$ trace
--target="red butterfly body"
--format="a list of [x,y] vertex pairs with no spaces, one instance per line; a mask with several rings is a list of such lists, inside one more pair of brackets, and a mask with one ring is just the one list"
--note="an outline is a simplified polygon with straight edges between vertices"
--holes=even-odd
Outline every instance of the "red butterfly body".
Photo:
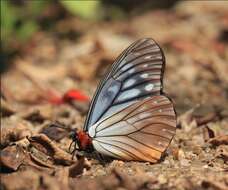
[[92,144],[92,138],[90,137],[89,136],[86,132],[82,131],[78,131],[77,133],[78,141],[80,142],[79,149],[84,150],[84,151],[88,149],[88,146],[89,148]]

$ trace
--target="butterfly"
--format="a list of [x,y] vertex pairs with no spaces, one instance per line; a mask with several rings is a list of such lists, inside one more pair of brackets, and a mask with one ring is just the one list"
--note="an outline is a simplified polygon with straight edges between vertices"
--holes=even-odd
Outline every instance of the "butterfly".
[[104,77],[101,81],[92,100],[87,116],[83,130],[75,132],[73,141],[77,146],[76,150],[90,152],[95,151],[103,155],[109,156],[118,159],[129,161],[147,161],[153,163],[159,161],[166,150],[175,134],[176,126],[176,113],[171,99],[164,94],[162,90],[163,86],[163,77],[165,66],[165,58],[162,50],[154,40],[149,38],[145,38],[137,41],[132,44],[120,54]]

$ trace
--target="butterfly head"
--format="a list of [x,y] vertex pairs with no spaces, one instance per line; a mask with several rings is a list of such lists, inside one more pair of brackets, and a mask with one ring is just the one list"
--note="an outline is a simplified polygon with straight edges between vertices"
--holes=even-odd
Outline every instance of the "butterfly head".
[[74,152],[77,150],[80,151],[91,152],[93,149],[91,136],[90,138],[89,136],[86,132],[82,131],[76,131],[74,132],[73,132],[71,136],[72,140],[72,142],[69,148],[70,150],[73,143],[74,145],[73,153]]

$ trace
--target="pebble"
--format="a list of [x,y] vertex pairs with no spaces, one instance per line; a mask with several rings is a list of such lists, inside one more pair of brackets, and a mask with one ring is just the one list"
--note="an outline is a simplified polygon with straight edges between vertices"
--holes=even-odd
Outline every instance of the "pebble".
[[180,161],[180,165],[182,166],[186,166],[184,167],[189,166],[190,166],[189,160],[185,159],[181,159]]

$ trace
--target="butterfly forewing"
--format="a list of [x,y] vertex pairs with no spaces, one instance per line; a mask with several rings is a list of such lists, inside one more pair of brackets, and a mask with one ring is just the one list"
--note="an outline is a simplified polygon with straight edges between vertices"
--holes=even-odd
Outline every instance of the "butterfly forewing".
[[162,50],[160,48],[152,39],[142,39],[137,41],[127,48],[116,60],[113,65],[100,84],[94,97],[91,104],[87,118],[85,123],[84,130],[87,131],[91,126],[105,118],[110,116],[131,105],[139,101],[152,96],[153,95],[160,95],[162,92],[162,84],[163,72],[165,64],[165,61]]
[[94,125],[89,129],[89,134],[93,139],[92,143],[95,149],[99,152],[106,155],[122,159],[129,160],[142,160],[152,162],[157,162],[170,143],[175,133],[176,125],[176,117],[172,102],[164,95],[158,95],[139,101],[116,113],[111,116],[100,121]]

